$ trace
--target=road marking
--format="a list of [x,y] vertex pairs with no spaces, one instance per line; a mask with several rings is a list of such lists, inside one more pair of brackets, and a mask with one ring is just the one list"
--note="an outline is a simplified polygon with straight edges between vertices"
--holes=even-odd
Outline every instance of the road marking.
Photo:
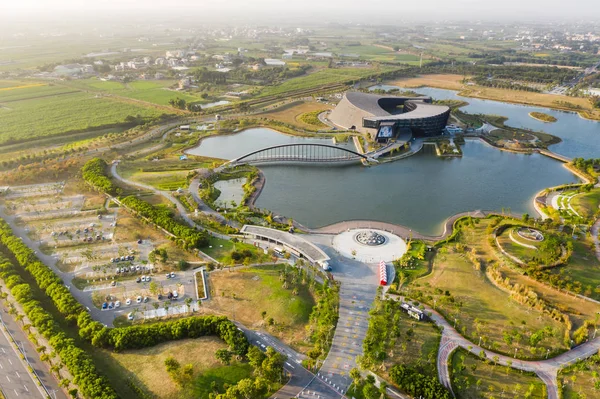
[[12,362],[10,358],[8,358],[9,363],[12,365]]
[[0,369],[3,369],[3,367],[1,363],[0,364]]
[[26,385],[24,385],[25,390],[28,392],[29,392],[29,391]]
[[20,396],[19,395],[16,389],[14,389],[14,391],[16,395],[16,396]]
[[7,354],[6,353],[6,352],[4,348],[2,348],[3,353]]
[[15,372],[17,376],[17,378],[21,378],[18,372],[19,371],[15,371]]
[[287,362],[284,363],[293,369],[296,368]]
[[6,375],[7,380],[10,382],[11,382],[10,377],[9,379],[8,375]]

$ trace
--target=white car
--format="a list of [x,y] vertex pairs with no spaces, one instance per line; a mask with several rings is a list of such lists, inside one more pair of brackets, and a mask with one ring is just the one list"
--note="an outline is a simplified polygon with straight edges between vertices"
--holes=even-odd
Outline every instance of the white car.
[[121,302],[120,301],[116,301],[115,304],[115,308],[119,308],[121,306]]
[[142,297],[140,296],[138,296],[136,300],[137,303],[141,303],[142,301]]
[[175,278],[175,273],[173,272],[170,273],[170,278]]
[[178,298],[178,293],[177,291],[173,291],[173,298],[176,299]]
[[129,313],[127,317],[128,317],[128,320],[133,320],[134,318],[134,317],[133,313]]
[[139,265],[137,266],[136,267],[136,271],[140,271],[141,267]]
[[167,279],[171,279],[169,278],[171,277],[169,273],[167,273],[166,276]]
[[150,282],[151,280],[151,276],[146,276],[146,282]]
[[141,281],[144,282],[146,282],[146,276],[142,275],[141,277]]
[[131,300],[132,299],[128,298],[126,300],[126,305],[131,305]]

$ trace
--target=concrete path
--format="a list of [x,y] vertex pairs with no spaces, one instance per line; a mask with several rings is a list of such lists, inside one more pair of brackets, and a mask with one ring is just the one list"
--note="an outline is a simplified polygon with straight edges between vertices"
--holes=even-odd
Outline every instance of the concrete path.
[[205,214],[214,218],[222,224],[226,224],[232,227],[238,228],[242,227],[238,222],[232,221],[226,218],[221,214],[210,207],[200,198],[199,194],[200,176],[196,176],[190,183],[188,191],[189,191],[197,205],[199,211]]
[[599,261],[600,261],[600,218],[599,218],[592,227],[591,230],[591,234],[594,242],[596,255]]
[[559,370],[582,359],[589,357],[597,353],[600,348],[600,337],[589,341],[571,350],[551,359],[536,361],[524,361],[490,351],[468,340],[461,335],[438,313],[429,307],[425,306],[425,311],[430,312],[432,321],[443,328],[442,337],[437,361],[439,377],[442,384],[451,390],[450,374],[448,368],[448,361],[453,350],[459,347],[469,351],[478,357],[483,351],[488,359],[493,359],[497,357],[499,364],[534,373],[546,384],[549,399],[559,399],[557,376]]

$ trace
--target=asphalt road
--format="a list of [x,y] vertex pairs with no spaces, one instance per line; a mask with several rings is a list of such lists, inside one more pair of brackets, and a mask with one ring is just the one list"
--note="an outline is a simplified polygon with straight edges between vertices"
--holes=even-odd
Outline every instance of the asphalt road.
[[[44,398],[38,387],[27,370],[23,362],[18,356],[16,350],[8,340],[6,332],[0,333],[0,388],[7,399],[14,399],[18,398],[33,399]],[[28,355],[28,359],[33,363],[35,369],[46,376],[43,380],[49,381],[54,378],[43,371],[34,361],[34,357]],[[2,315],[12,333],[16,332],[11,327],[8,315],[3,308]],[[28,354],[32,352],[26,346],[25,349]],[[59,398],[66,398],[63,393]],[[22,341],[26,345],[29,341]],[[20,338],[15,336],[17,340]]]

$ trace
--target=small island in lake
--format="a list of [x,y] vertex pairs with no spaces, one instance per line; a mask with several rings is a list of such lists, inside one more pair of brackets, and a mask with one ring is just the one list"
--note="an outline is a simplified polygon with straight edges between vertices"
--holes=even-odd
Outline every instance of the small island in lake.
[[530,111],[529,116],[537,120],[539,120],[543,122],[549,122],[547,123],[556,122],[557,118],[551,115],[545,113],[539,112],[531,112]]

